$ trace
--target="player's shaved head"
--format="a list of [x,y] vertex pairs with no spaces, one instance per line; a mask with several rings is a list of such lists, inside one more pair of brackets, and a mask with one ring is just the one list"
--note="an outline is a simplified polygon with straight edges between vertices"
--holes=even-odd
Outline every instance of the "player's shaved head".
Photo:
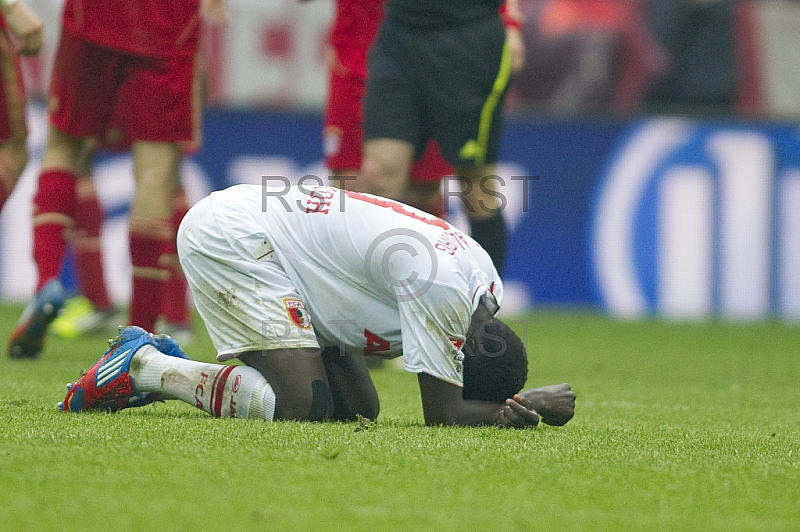
[[463,348],[464,359],[463,364],[463,386],[462,395],[465,400],[480,400],[501,403],[520,391],[526,382],[528,369],[527,356],[523,341],[508,325],[496,318],[489,318],[474,326],[474,332]]

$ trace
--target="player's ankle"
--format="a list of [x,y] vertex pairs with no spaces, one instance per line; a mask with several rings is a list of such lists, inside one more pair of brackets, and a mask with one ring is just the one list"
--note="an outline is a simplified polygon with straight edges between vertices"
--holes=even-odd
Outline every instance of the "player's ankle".
[[169,357],[163,354],[151,345],[143,345],[132,358],[129,373],[133,380],[135,390],[140,393],[162,392],[162,388],[161,379],[164,372],[169,366]]

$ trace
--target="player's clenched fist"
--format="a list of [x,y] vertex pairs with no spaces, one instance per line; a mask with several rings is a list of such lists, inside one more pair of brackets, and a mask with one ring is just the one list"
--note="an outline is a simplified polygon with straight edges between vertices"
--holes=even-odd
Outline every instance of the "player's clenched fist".
[[533,410],[539,414],[541,421],[549,425],[560,426],[565,425],[574,415],[576,397],[568,383],[552,385],[532,389],[521,392],[515,398],[529,409]]

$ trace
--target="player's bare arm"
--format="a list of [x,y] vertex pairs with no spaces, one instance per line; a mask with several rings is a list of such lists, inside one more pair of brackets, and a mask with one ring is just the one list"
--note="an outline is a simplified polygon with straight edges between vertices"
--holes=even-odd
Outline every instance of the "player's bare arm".
[[[491,293],[485,293],[472,315],[463,348],[463,388],[424,372],[418,375],[426,424],[484,425],[489,424],[520,428],[537,425],[540,420],[552,425],[565,425],[574,415],[575,395],[567,383],[520,391],[527,375],[527,359],[521,339],[502,322],[493,317],[499,306]],[[475,388],[476,381],[483,381],[487,386],[480,389]],[[497,379],[490,379],[489,374],[497,375]]]
[[14,35],[19,41],[18,54],[26,56],[38,55],[43,43],[43,24],[39,17],[26,5],[20,0],[0,0],[6,21],[9,28]]
[[539,423],[539,417],[536,412],[524,406],[514,399],[508,399],[505,404],[501,404],[485,401],[473,400],[464,400],[462,396],[462,388],[427,374],[421,372],[418,377],[425,421],[426,425],[457,425],[461,426],[494,425],[517,428],[533,427]]
[[[498,362],[502,365],[511,364],[511,353],[518,353],[517,358],[526,358],[521,342],[515,347],[504,341],[496,344],[486,342],[498,338],[496,327],[501,326],[509,333],[513,334],[507,327],[493,317],[497,310],[497,301],[488,293],[483,295],[471,317],[470,324],[465,336],[466,341],[462,348],[464,388],[427,373],[419,373],[418,377],[425,421],[427,425],[492,425],[520,428],[538,425],[539,413],[511,396],[522,388],[525,378],[513,380],[501,377],[504,381],[502,395],[496,396],[468,389],[468,378],[485,377],[490,368],[480,365],[472,369],[478,360]],[[527,375],[527,362],[523,372]]]

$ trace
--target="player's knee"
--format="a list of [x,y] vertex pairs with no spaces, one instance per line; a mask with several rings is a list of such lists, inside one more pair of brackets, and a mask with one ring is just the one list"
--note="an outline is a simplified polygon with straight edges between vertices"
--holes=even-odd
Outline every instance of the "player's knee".
[[393,199],[399,199],[405,185],[407,178],[408,165],[401,161],[394,161],[365,157],[362,163],[362,167],[355,188],[359,191],[379,195]]
[[380,410],[380,406],[378,397],[376,393],[364,399],[363,404],[360,406],[358,414],[365,418],[373,420],[377,419],[379,415]]
[[378,183],[381,177],[381,165],[377,160],[370,158],[364,158],[362,162],[362,166],[359,172],[357,179],[349,184],[347,188],[361,192],[370,192],[376,189]]

